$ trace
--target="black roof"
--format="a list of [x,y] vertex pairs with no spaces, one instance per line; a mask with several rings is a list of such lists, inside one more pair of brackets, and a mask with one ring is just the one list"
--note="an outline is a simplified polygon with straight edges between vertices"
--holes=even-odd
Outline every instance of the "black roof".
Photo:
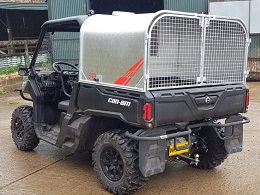
[[42,26],[42,29],[44,29],[49,32],[60,31],[79,31],[81,27],[81,26],[85,20],[90,16],[86,15],[78,15],[80,16],[75,16],[58,19],[46,21]]

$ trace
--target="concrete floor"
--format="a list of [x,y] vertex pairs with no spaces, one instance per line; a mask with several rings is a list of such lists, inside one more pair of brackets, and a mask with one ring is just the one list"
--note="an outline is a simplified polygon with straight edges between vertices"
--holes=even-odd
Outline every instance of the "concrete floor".
[[[13,143],[10,131],[10,120],[12,111],[18,106],[27,103],[16,96],[11,97],[7,96],[0,96],[0,179],[0,194],[9,195],[48,195],[71,194],[93,194],[100,195],[109,193],[102,189],[94,173],[90,155],[82,154],[76,154],[66,157],[62,150],[41,141],[38,147],[33,152],[23,152],[18,150]],[[259,143],[260,135],[260,83],[247,83],[250,88],[251,96],[249,111],[245,116],[249,116],[252,122],[244,126],[244,147],[243,152],[230,155],[226,161],[218,167],[212,170],[200,170],[194,169],[182,162],[176,162],[168,163],[165,172],[151,177],[145,186],[134,194],[145,194],[149,195],[160,194],[188,194],[199,195],[203,194],[230,195],[245,194],[256,195],[260,195],[260,147]]]

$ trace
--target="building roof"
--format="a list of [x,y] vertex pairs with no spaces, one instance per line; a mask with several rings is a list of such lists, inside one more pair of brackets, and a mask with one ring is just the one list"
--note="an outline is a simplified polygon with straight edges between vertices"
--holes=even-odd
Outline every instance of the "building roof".
[[17,3],[11,2],[13,3],[7,2],[0,2],[0,9],[4,9],[21,10],[48,10],[47,3]]

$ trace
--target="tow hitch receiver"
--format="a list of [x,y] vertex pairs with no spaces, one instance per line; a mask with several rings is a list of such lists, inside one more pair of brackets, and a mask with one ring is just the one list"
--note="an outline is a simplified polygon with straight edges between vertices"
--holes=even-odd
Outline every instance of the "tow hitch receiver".
[[170,130],[178,130],[174,127],[167,127],[163,128],[158,128],[148,131],[140,130],[133,134],[131,134],[128,132],[125,133],[125,136],[135,140],[139,141],[139,168],[144,177],[146,177],[163,172],[165,168],[165,158],[167,154],[166,151],[169,150],[168,155],[173,156],[185,153],[189,151],[190,144],[190,138],[191,130],[180,131],[175,133],[167,134],[166,132]]
[[[169,156],[173,156],[178,155],[189,152],[189,142],[183,137],[178,137],[172,140],[170,140],[169,151]],[[176,147],[174,147],[174,143],[176,142]]]

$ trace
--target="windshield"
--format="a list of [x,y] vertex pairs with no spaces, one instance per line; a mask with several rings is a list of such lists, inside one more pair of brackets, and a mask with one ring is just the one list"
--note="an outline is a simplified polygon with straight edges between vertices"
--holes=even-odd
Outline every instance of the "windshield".
[[[43,41],[40,48],[39,49],[35,64],[35,67],[37,67],[37,69],[44,70],[52,70],[52,63],[60,61],[64,62],[69,63],[74,65],[79,63],[79,32],[59,32],[51,33],[47,32],[44,37]],[[62,64],[61,67],[62,69]]]

